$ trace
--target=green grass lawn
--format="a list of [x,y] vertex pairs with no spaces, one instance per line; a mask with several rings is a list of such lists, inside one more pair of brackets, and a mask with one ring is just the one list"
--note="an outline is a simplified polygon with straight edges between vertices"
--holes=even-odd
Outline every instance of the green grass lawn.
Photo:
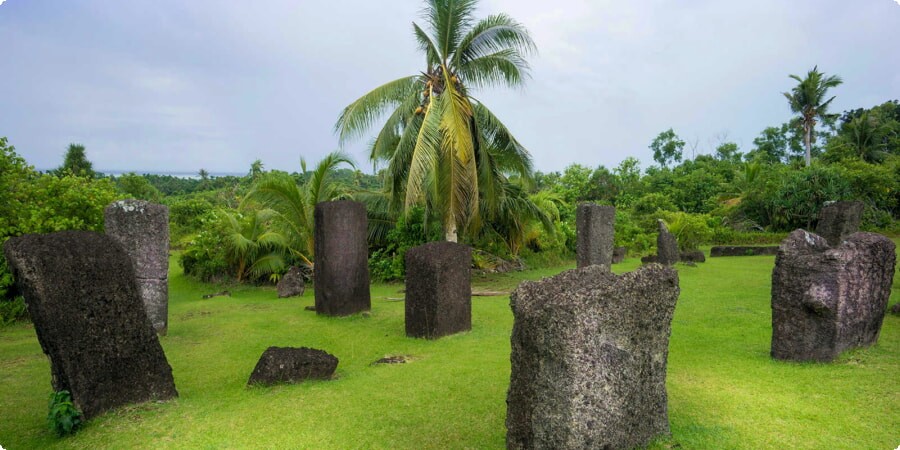
[[[505,396],[509,381],[509,338],[513,322],[507,296],[473,298],[473,331],[433,341],[405,338],[401,285],[372,285],[372,314],[341,318],[319,317],[303,308],[314,303],[311,290],[299,299],[277,299],[274,288],[232,288],[233,297],[200,298],[221,288],[184,279],[174,260],[170,286],[169,334],[161,338],[180,396],[176,401],[129,406],[94,419],[77,435],[59,440],[46,428],[47,400],[51,390],[49,364],[29,323],[0,329],[0,445],[7,449],[50,448],[504,448],[505,444]],[[814,448],[893,449],[900,445],[900,317],[887,316],[877,346],[847,353],[832,365],[776,362],[768,356],[771,332],[770,280],[774,256],[711,259],[696,267],[678,266],[682,289],[673,321],[668,371],[669,408],[672,436],[654,444],[651,448]],[[264,348],[271,346],[314,346],[340,358],[336,379],[267,388],[246,388],[246,382]],[[562,268],[474,278],[475,290],[511,290],[520,281],[557,274]],[[373,366],[371,362],[388,355],[409,355],[413,360],[405,364]],[[614,270],[634,270],[640,263],[631,258]],[[895,280],[891,304],[897,302],[900,280]]]

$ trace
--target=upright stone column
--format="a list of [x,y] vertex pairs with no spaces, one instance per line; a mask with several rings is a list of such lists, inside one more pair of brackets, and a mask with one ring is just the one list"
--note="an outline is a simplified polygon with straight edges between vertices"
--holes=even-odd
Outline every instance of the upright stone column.
[[679,261],[680,257],[677,240],[674,235],[671,234],[665,224],[662,220],[658,220],[658,226],[659,228],[657,240],[657,262],[664,265],[673,265]]
[[119,406],[151,400],[163,400],[177,396],[171,369],[139,295],[132,260],[119,243],[110,237],[99,233],[83,231],[65,231],[57,233],[26,235],[9,239],[3,246],[4,254],[23,294],[42,350],[49,357],[53,390],[69,390],[76,406],[87,419]]
[[576,228],[577,236],[576,249],[577,267],[583,267],[591,265],[604,265],[608,267],[612,264],[614,248],[614,235],[615,207],[586,203],[580,203],[576,211]]
[[168,294],[168,284],[167,280],[169,257],[168,207],[141,200],[121,200],[108,205],[104,210],[106,234],[121,244],[133,262],[138,286],[145,309],[156,331],[162,335],[167,333]]
[[816,232],[816,234],[825,238],[830,246],[834,247],[839,245],[842,239],[858,231],[862,218],[864,207],[863,201],[838,201],[829,204],[820,210]]
[[601,265],[567,271],[555,277],[521,283],[510,297],[514,320],[511,342],[511,378],[507,401],[507,447],[511,449],[531,449],[546,448],[573,449],[632,448],[646,445],[654,436],[669,433],[665,380],[671,321],[679,292],[678,275],[673,268],[652,264],[632,272],[617,276]]
[[785,360],[830,362],[846,349],[872,345],[877,341],[891,291],[896,260],[894,243],[886,237],[872,233],[855,233],[843,239],[837,247],[830,247],[823,237],[801,230],[795,230],[782,243],[777,255],[772,277],[772,332],[771,353],[773,358]]
[[343,200],[317,203],[314,211],[315,229],[315,255],[314,274],[315,306],[317,315],[343,316],[369,310],[371,306],[367,253],[367,218],[365,206],[359,202]]
[[471,248],[465,245],[449,242],[432,242],[408,250],[406,254],[406,270],[405,326],[407,336],[433,339],[471,329]]

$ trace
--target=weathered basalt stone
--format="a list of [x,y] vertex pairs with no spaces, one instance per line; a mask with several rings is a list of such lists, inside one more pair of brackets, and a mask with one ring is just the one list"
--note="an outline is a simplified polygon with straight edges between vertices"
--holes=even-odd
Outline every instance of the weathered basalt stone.
[[643,264],[658,263],[658,256],[654,254],[650,254],[652,255],[646,255],[642,257],[641,258],[641,263]]
[[577,234],[576,249],[577,267],[584,267],[590,265],[602,265],[609,266],[612,262],[614,247],[614,233],[615,207],[588,203],[582,203],[577,206],[576,215],[576,230]]
[[662,220],[658,220],[658,226],[659,228],[657,240],[657,262],[664,265],[672,265],[678,262],[680,257],[679,253],[678,244],[675,236],[671,234],[665,224]]
[[654,264],[623,275],[614,275],[605,266],[592,266],[564,272],[554,277],[535,282],[524,281],[510,297],[514,320],[511,342],[511,380],[507,400],[507,448],[514,449],[558,448],[631,448],[647,444],[652,438],[669,432],[665,379],[671,321],[679,291],[677,272],[672,268]]
[[710,253],[710,257],[722,257],[745,256],[774,255],[778,253],[779,246],[712,246]]
[[164,335],[167,331],[168,297],[167,285],[169,240],[168,223],[168,210],[166,206],[145,201],[128,199],[114,202],[106,207],[104,213],[106,234],[116,240],[126,250],[134,265],[135,275],[138,280],[145,308],[157,332]]
[[834,247],[840,244],[841,240],[858,231],[861,222],[864,209],[864,203],[860,201],[838,201],[826,205],[820,211],[816,230],[816,234],[825,238],[830,246]]
[[896,303],[890,309],[890,313],[894,315],[900,316],[900,303]]
[[104,234],[82,231],[68,231],[59,233],[26,235],[8,240],[3,246],[4,254],[26,301],[41,347],[50,360],[53,390],[69,390],[75,404],[87,419],[119,406],[151,400],[163,400],[177,396],[171,369],[141,300],[132,260],[119,243]]
[[315,247],[314,284],[316,313],[322,315],[343,316],[369,310],[371,306],[369,285],[367,235],[367,219],[365,206],[359,202],[344,200],[318,203],[314,209],[315,227]]
[[471,248],[465,245],[449,242],[431,242],[408,250],[405,259],[407,271],[406,277],[405,320],[406,336],[433,339],[471,329]]
[[338,358],[324,351],[305,347],[297,348],[275,346],[267,348],[261,356],[250,377],[248,385],[260,384],[265,385],[272,385],[280,383],[296,383],[304,380],[315,379],[327,380],[332,378],[338,364]]
[[691,263],[705,262],[705,256],[702,250],[695,250],[693,251],[686,251],[680,253],[679,258],[681,262],[693,262]]
[[895,264],[895,244],[886,237],[872,233],[856,233],[847,237],[836,247],[830,247],[824,237],[802,230],[795,230],[783,241],[777,256],[772,277],[772,327],[771,356],[782,360],[829,362],[847,349],[872,345],[877,341],[890,294]]
[[305,283],[302,271],[298,267],[294,266],[289,269],[288,272],[283,275],[276,286],[277,293],[279,298],[283,298],[297,296],[302,296],[305,291]]
[[627,247],[615,247],[613,252],[612,263],[615,264],[621,263],[625,259],[627,252]]

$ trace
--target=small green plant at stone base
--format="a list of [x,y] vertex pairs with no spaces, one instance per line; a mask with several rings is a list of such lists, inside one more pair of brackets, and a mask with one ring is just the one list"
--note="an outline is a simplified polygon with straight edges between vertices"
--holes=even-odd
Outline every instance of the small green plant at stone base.
[[80,427],[82,423],[82,414],[75,408],[68,390],[62,390],[50,394],[49,411],[47,418],[49,427],[53,431],[60,437],[64,437],[77,431]]

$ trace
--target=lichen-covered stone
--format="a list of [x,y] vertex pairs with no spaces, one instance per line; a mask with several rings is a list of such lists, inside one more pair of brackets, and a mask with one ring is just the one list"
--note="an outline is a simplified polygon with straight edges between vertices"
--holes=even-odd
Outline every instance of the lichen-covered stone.
[[134,264],[135,274],[139,284],[144,306],[157,332],[163,335],[167,333],[168,293],[167,285],[169,240],[168,223],[168,210],[167,206],[151,203],[146,201],[129,199],[114,202],[106,207],[104,211],[106,234],[116,240],[126,251]]
[[837,201],[827,205],[820,210],[816,232],[816,234],[825,238],[830,246],[834,247],[840,244],[841,240],[850,235],[858,231],[861,222],[864,209],[864,203],[860,201]]
[[105,233],[119,242],[134,261],[135,273],[138,278],[157,279],[167,279],[169,258],[168,257],[169,245],[168,210],[166,206],[140,200],[120,200],[109,205],[104,209]]
[[70,390],[73,401],[87,419],[118,406],[152,400],[163,400],[177,396],[171,369],[141,300],[132,261],[120,244],[106,235],[83,231],[68,231],[59,233],[26,235],[8,240],[2,248],[27,305],[41,346],[50,359],[53,390]]
[[891,290],[895,265],[895,244],[886,237],[872,233],[856,233],[847,237],[836,247],[830,247],[824,238],[803,230],[795,230],[783,241],[777,256],[772,278],[772,328],[771,354],[775,359],[828,362],[847,349],[872,345],[877,341]]
[[155,279],[145,279],[137,278],[136,280],[139,290],[140,296],[149,320],[158,334],[163,335],[167,335],[168,315],[168,283],[166,279],[161,280]]
[[304,380],[315,379],[327,380],[332,378],[338,364],[338,358],[324,351],[305,347],[296,348],[286,347],[273,347],[267,348],[261,356],[250,377],[248,385],[260,384],[265,385],[271,385],[281,383],[296,383]]
[[315,247],[314,284],[316,313],[320,315],[343,316],[369,310],[371,306],[369,284],[367,234],[367,218],[365,206],[359,202],[344,200],[318,203],[314,209],[315,229]]
[[276,286],[277,293],[279,298],[284,298],[296,296],[302,296],[305,291],[305,283],[302,271],[298,267],[293,266],[280,279]]
[[608,266],[612,263],[614,242],[615,207],[611,206],[600,205],[589,203],[582,203],[577,206],[576,215],[576,249],[577,267],[584,267],[590,265],[603,265]]
[[408,250],[405,257],[406,267],[405,327],[407,336],[433,339],[471,329],[471,248],[465,245],[449,242],[431,242]]
[[723,257],[746,256],[773,255],[777,254],[779,247],[777,246],[712,246],[710,252],[710,257]]
[[665,224],[662,220],[658,220],[657,253],[657,262],[664,265],[673,265],[678,262],[680,257],[677,240],[674,235],[671,234]]
[[511,342],[511,378],[507,401],[507,447],[511,449],[562,448],[631,448],[647,444],[652,438],[669,432],[665,379],[671,321],[679,292],[677,272],[672,268],[654,264],[623,275],[615,275],[603,266],[591,266],[570,271],[536,282],[523,282],[510,297],[514,320]]

